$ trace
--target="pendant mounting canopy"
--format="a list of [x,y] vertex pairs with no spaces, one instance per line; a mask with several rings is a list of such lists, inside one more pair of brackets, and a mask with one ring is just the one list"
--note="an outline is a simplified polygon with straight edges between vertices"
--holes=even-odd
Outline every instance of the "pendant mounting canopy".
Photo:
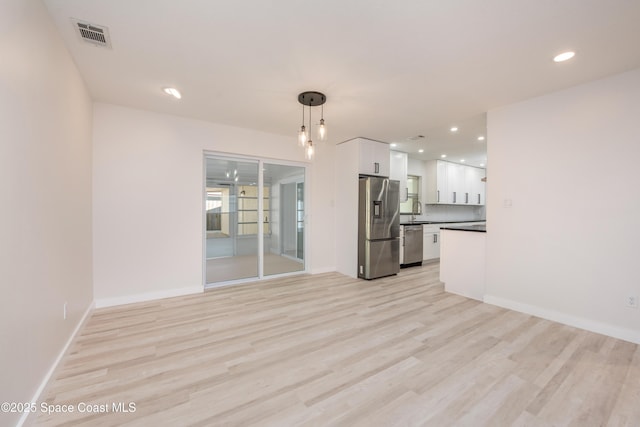
[[318,106],[323,105],[326,101],[326,96],[320,92],[312,91],[306,91],[308,92],[303,92],[298,95],[298,101],[302,104],[308,106]]

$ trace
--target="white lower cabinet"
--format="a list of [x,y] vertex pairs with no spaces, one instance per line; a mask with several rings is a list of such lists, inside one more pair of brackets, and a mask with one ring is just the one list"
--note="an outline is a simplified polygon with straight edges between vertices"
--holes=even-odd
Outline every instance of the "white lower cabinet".
[[429,260],[436,259],[440,257],[440,231],[439,226],[429,226],[425,225],[423,228],[423,261]]

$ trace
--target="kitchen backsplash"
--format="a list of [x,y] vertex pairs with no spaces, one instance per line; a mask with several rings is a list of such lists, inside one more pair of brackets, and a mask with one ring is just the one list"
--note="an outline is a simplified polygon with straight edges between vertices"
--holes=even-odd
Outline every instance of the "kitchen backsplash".
[[[423,221],[482,221],[486,219],[486,211],[485,206],[470,206],[448,205],[429,205],[423,204],[423,214],[419,215],[416,215],[416,220]],[[411,215],[401,215],[401,222],[411,220]]]

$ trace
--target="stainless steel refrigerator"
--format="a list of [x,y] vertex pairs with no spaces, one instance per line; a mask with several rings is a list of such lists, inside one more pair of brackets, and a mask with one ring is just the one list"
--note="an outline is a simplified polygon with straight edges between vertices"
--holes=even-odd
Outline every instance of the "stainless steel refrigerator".
[[399,270],[399,181],[376,177],[360,177],[359,182],[359,224],[358,241],[358,278],[370,279],[397,274]]

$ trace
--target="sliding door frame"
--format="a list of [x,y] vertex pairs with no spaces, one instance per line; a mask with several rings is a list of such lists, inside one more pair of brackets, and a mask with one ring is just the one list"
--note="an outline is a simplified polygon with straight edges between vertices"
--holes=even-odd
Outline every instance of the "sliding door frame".
[[[201,234],[202,242],[202,281],[204,289],[208,289],[269,279],[304,274],[308,274],[310,264],[308,259],[309,249],[309,226],[308,222],[309,216],[310,199],[309,194],[310,172],[307,163],[229,153],[204,150],[203,159],[201,206],[202,220]],[[207,158],[254,162],[258,162],[258,272],[258,277],[253,277],[214,283],[207,283],[207,257],[206,248],[207,244],[206,231],[206,208],[207,186]],[[304,202],[305,206],[304,223],[304,249],[303,270],[264,276],[264,225],[262,219],[264,215],[263,199],[264,195],[264,164],[271,164],[304,168]]]

